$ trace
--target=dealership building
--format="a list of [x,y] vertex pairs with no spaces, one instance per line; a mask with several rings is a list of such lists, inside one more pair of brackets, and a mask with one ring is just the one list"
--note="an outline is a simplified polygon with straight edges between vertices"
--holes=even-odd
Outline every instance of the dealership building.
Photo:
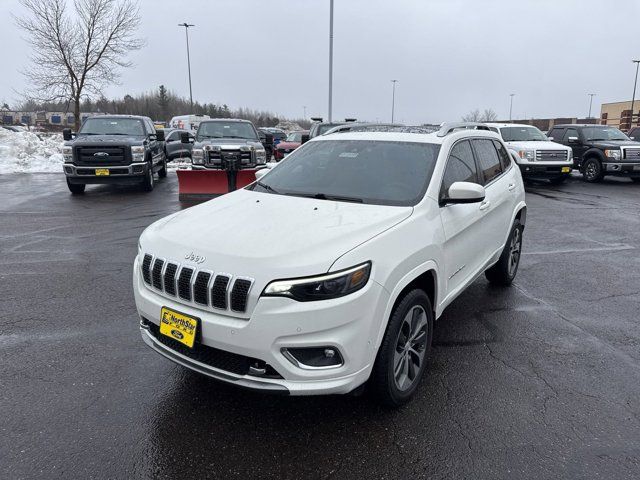
[[632,125],[636,126],[639,125],[640,107],[640,99],[635,101],[633,108],[633,120],[631,111],[632,105],[631,101],[603,103],[601,107],[600,123],[604,125],[609,125],[617,127],[625,131],[630,129]]

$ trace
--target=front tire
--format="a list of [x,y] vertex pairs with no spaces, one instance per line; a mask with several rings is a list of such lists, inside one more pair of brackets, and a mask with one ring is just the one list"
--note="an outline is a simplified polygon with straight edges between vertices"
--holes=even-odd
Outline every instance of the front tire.
[[70,191],[73,195],[79,195],[84,193],[85,191],[86,185],[84,184],[76,184],[70,183],[68,179],[67,180],[67,184]]
[[394,309],[389,320],[385,334],[378,352],[376,360],[370,380],[370,384],[374,394],[381,403],[391,407],[398,407],[408,402],[414,394],[424,373],[427,358],[430,351],[433,333],[433,312],[430,300],[423,290],[415,289],[404,295]]
[[509,286],[515,278],[519,265],[522,249],[523,227],[518,219],[516,219],[501,255],[497,263],[485,271],[485,276],[490,283],[501,286]]
[[589,183],[596,183],[601,181],[603,177],[603,171],[601,162],[597,158],[591,157],[584,162],[582,166],[582,171],[584,180]]
[[143,191],[150,192],[154,189],[155,184],[153,171],[152,166],[153,165],[149,164],[147,171],[141,183],[141,187]]

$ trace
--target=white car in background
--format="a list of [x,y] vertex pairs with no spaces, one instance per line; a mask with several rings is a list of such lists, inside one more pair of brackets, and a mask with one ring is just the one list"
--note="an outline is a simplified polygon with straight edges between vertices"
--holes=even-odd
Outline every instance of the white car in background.
[[524,178],[547,179],[552,183],[562,183],[570,176],[573,166],[573,154],[571,148],[549,140],[544,133],[534,126],[524,124],[502,123],[488,123],[489,129],[499,134],[506,143],[513,154]]
[[[133,270],[133,285],[142,338],[149,347],[176,363],[219,380],[247,388],[294,395],[350,393],[367,383],[383,403],[397,407],[411,399],[425,370],[432,339],[433,324],[447,306],[483,273],[491,283],[506,286],[514,280],[519,264],[526,213],[522,177],[497,133],[471,129],[479,124],[444,125],[438,133],[348,132],[316,137],[249,186],[159,220],[142,233]],[[255,248],[257,239],[269,249]]]

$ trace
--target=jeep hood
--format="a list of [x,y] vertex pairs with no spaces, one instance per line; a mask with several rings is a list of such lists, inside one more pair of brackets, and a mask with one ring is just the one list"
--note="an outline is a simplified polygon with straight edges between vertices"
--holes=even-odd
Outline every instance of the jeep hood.
[[142,251],[170,260],[188,264],[184,257],[192,253],[206,259],[195,268],[254,278],[258,287],[274,279],[313,275],[327,272],[338,257],[406,219],[413,213],[413,207],[382,206],[320,200],[256,192],[243,189],[183,211],[152,224],[141,236]]

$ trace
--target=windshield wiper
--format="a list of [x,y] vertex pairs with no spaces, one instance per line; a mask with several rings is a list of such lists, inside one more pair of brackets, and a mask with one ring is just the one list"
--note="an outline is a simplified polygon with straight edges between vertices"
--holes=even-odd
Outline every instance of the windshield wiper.
[[269,185],[264,183],[260,181],[256,181],[256,185],[257,185],[270,192],[274,194],[279,194],[281,193]]

